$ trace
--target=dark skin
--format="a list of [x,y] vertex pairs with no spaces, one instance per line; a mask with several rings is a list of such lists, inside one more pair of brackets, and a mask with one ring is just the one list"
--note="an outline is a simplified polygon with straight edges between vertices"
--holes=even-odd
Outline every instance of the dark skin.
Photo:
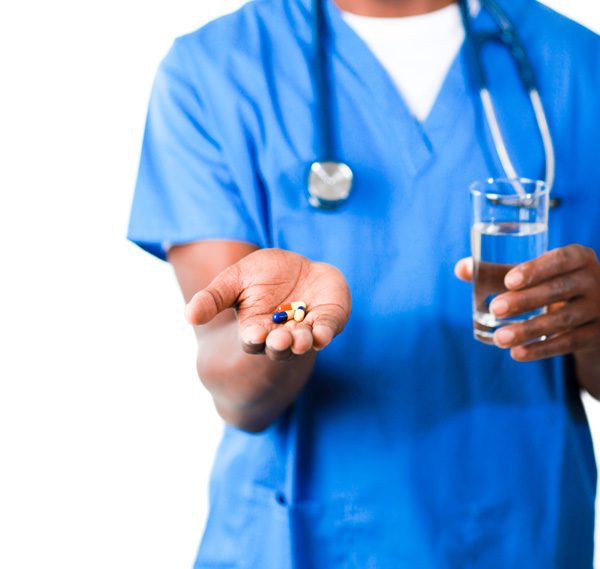
[[[267,427],[292,403],[310,376],[317,351],[326,347],[345,326],[351,310],[350,292],[342,273],[331,265],[313,262],[297,254],[279,249],[258,250],[254,245],[232,241],[207,241],[173,247],[167,255],[174,268],[187,304],[185,314],[189,322],[194,325],[198,342],[197,368],[199,376],[213,397],[217,410],[224,420],[242,429],[257,432]],[[271,319],[274,308],[282,302],[304,300],[309,310],[303,322],[289,322],[284,325],[274,324]]]
[[344,11],[366,16],[375,17],[402,17],[419,15],[434,11],[445,7],[455,2],[455,0],[335,0],[336,5]]
[[[334,266],[314,262],[294,253],[278,249],[258,250],[256,246],[244,242],[214,240],[175,246],[169,251],[168,258],[174,268],[186,302],[186,318],[194,327],[198,343],[197,367],[199,376],[213,397],[217,411],[225,421],[242,429],[255,432],[265,429],[293,402],[310,377],[318,351],[325,348],[344,329],[351,311],[351,295],[343,275]],[[595,397],[600,398],[600,266],[591,251],[573,244],[516,268],[507,275],[522,272],[525,278],[521,285],[506,284],[509,291],[495,300],[493,308],[498,309],[504,299],[510,308],[503,316],[562,301],[559,309],[549,315],[502,329],[514,333],[514,339],[506,342],[501,330],[494,337],[499,346],[510,349],[514,359],[525,361],[567,353],[574,353],[579,383]],[[335,0],[340,9],[362,15],[376,17],[399,17],[423,14],[451,5],[452,0]],[[279,303],[304,300],[309,310],[305,322],[276,325],[271,322],[272,311]],[[457,263],[456,274],[464,280],[471,280],[471,264],[468,258]],[[521,346],[526,339],[539,337],[542,333],[553,337],[542,345]]]
[[[519,265],[507,273],[504,283],[509,292],[496,296],[490,307],[497,317],[503,318],[517,316],[540,307],[550,307],[547,313],[523,322],[503,327],[494,333],[494,342],[499,348],[510,349],[511,356],[518,361],[531,361],[573,353],[579,384],[594,397],[600,400],[600,264],[593,249],[574,244],[552,250],[533,260]],[[472,262],[470,258],[461,260],[456,266],[456,273],[459,278],[470,281],[472,277]],[[544,342],[528,343],[543,336],[549,337]]]

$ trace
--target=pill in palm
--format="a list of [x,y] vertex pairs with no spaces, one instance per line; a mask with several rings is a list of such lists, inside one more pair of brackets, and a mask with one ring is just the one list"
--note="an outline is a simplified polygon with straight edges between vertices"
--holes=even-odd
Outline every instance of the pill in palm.
[[292,310],[296,310],[301,307],[306,307],[306,303],[304,301],[300,300],[301,301],[296,301],[279,305],[276,309],[276,312],[287,311]]
[[286,310],[282,311],[277,311],[274,313],[272,318],[275,323],[284,323],[294,318],[294,310]]
[[298,322],[303,321],[306,313],[306,303],[303,301],[292,301],[294,302],[280,304],[276,309],[272,317],[273,321],[276,323],[284,323],[292,319]]

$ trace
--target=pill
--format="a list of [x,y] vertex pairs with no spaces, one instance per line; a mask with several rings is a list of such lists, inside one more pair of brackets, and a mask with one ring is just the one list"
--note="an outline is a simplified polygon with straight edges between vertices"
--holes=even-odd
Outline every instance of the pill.
[[277,312],[293,310],[296,310],[302,307],[305,309],[306,305],[305,301],[299,300],[301,301],[295,301],[290,303],[280,304],[276,309]]
[[297,322],[301,322],[303,321],[305,316],[305,312],[304,307],[300,307],[295,311],[294,316],[294,320]]
[[274,313],[272,318],[275,323],[284,323],[293,318],[294,316],[294,312],[293,310],[290,310],[286,311],[277,311]]

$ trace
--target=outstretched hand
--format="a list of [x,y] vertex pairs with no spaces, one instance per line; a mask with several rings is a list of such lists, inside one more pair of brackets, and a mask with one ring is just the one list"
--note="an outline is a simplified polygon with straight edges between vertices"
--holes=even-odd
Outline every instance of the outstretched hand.
[[[315,262],[295,253],[279,249],[261,249],[250,254],[221,273],[204,289],[196,293],[185,307],[185,318],[193,325],[207,324],[219,313],[229,308],[235,308],[239,324],[240,338],[243,349],[249,353],[265,353],[273,360],[286,359],[294,355],[302,355],[312,349],[317,350],[324,349],[344,327],[351,311],[351,297],[347,283],[342,273],[332,265]],[[272,322],[272,315],[278,305],[302,299],[307,305],[306,317],[303,322],[289,321],[283,325]]]

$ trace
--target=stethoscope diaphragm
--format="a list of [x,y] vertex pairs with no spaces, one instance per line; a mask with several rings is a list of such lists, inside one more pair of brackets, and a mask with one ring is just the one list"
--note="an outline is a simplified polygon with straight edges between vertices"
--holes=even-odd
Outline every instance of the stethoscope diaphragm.
[[353,173],[350,167],[346,164],[342,162],[326,161],[317,161],[311,164],[308,179],[308,183],[309,201],[312,206],[320,208],[331,209],[335,208],[346,200],[350,194],[353,182]]

